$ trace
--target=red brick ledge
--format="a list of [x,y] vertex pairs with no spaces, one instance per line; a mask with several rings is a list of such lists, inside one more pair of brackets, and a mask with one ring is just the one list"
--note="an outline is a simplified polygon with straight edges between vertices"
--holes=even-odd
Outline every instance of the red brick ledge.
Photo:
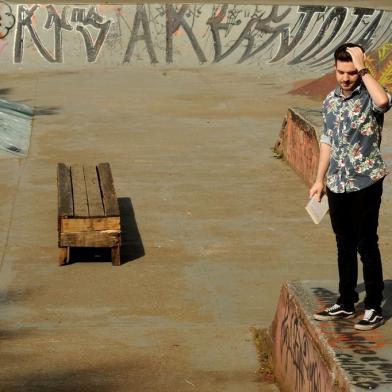
[[317,172],[317,168],[319,156],[319,143],[320,131],[322,124],[322,117],[320,111],[298,108],[289,108],[286,116],[283,122],[279,137],[274,147],[274,151],[280,156],[284,158],[289,164],[302,178],[308,186],[312,185],[315,179]]
[[309,391],[330,392],[334,391],[345,392],[353,391],[352,385],[338,362],[334,351],[331,347],[319,328],[309,320],[310,313],[306,311],[304,301],[308,301],[308,311],[315,306],[312,299],[303,294],[299,295],[302,285],[293,283],[285,283],[282,287],[275,317],[269,331],[272,347],[272,360],[275,379],[282,391],[293,392],[305,392]]

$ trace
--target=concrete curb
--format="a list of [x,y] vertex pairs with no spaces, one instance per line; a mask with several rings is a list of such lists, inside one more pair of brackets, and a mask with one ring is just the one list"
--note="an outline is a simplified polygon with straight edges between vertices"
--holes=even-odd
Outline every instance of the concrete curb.
[[278,139],[274,147],[274,151],[285,159],[289,164],[304,180],[307,185],[312,185],[316,176],[319,156],[319,145],[320,131],[322,124],[322,116],[320,111],[297,108],[289,108],[286,116],[283,122],[281,131]]
[[272,344],[272,360],[274,369],[275,379],[282,391],[326,391],[357,391],[368,390],[389,391],[392,383],[392,364],[390,360],[390,341],[388,337],[389,330],[387,326],[371,331],[364,332],[355,330],[352,325],[356,322],[352,320],[344,320],[337,322],[316,322],[311,315],[319,308],[332,303],[336,300],[336,290],[333,282],[306,281],[285,283],[282,288],[274,320],[270,328],[270,333]]
[[274,372],[276,380],[282,391],[323,391],[327,392],[334,391],[350,391],[350,385],[336,361],[334,353],[321,332],[317,327],[309,321],[309,317],[303,305],[303,296],[298,295],[298,288],[291,283],[285,283],[282,288],[275,316],[270,331],[273,346],[272,351]]

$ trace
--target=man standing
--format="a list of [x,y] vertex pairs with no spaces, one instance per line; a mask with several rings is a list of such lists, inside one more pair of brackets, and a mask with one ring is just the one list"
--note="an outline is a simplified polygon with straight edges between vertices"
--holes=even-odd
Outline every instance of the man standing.
[[324,127],[320,141],[320,156],[316,180],[309,192],[310,197],[315,196],[320,202],[324,187],[324,178],[327,173],[326,190],[328,199],[332,226],[336,237],[338,260],[339,282],[339,298],[335,304],[314,315],[315,320],[329,320],[346,319],[355,317],[355,304],[360,299],[356,290],[358,274],[357,251],[361,257],[366,294],[364,317],[353,326],[360,330],[368,330],[376,328],[384,323],[381,306],[384,288],[381,257],[379,251],[377,229],[382,192],[383,180],[387,172],[380,152],[381,134],[385,112],[392,106],[392,98],[371,75],[365,65],[366,56],[361,46],[348,43],[338,47],[334,54],[336,78],[338,85],[335,90],[328,94],[323,104]]

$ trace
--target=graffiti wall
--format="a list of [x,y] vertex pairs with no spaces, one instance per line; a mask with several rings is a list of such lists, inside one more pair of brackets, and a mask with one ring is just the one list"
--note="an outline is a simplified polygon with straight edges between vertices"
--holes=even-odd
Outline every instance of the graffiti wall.
[[[354,320],[349,320],[317,322],[313,320],[313,312],[335,302],[337,297],[335,283],[330,281],[317,282],[313,281],[304,281],[300,282],[288,282],[283,285],[271,330],[271,334],[273,341],[273,356],[274,372],[282,391],[357,391],[376,390],[382,392],[391,390],[392,380],[392,371],[391,342],[387,332],[382,328],[371,331],[358,331],[353,328]],[[389,319],[389,306],[386,301],[384,305],[384,312]],[[390,293],[391,286],[387,280],[386,293]]]
[[[272,350],[274,375],[282,391],[305,392],[311,392],[316,391],[325,392],[336,391],[335,385],[339,385],[339,381],[332,369],[330,364],[324,360],[324,356],[320,353],[317,342],[318,338],[314,336],[314,330],[309,326],[300,304],[297,299],[292,293],[289,287],[283,285],[274,320],[271,329],[271,334],[273,342],[273,346]],[[346,390],[342,388],[339,390]]]
[[[390,348],[388,342],[381,329],[374,330],[365,332],[354,330],[352,326],[352,321],[344,320],[337,323],[325,322],[317,323],[323,335],[327,337],[328,342],[336,353],[337,360],[345,371],[352,384],[359,390],[390,390],[392,382],[392,365],[390,355]],[[329,289],[322,287],[312,287],[312,291],[322,307],[336,300],[337,294]]]
[[293,6],[194,4],[102,5],[63,5],[15,4],[0,0],[0,65],[2,70],[20,67],[66,64],[79,65],[99,64],[104,65],[167,64],[195,66],[210,63],[246,64],[269,69],[277,65],[294,66],[307,70],[324,71],[330,67],[333,51],[338,45],[347,41],[354,41],[361,44],[370,52],[382,47],[386,57],[392,46],[392,12],[381,10],[361,8],[317,6],[313,5]]

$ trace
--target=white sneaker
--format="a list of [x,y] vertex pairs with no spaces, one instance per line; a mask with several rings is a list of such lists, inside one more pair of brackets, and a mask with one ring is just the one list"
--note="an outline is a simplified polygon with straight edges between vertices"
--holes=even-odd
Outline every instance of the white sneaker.
[[386,322],[385,321],[381,313],[378,312],[374,309],[365,310],[365,311],[363,319],[356,323],[354,326],[355,329],[365,331],[374,329],[384,324]]

